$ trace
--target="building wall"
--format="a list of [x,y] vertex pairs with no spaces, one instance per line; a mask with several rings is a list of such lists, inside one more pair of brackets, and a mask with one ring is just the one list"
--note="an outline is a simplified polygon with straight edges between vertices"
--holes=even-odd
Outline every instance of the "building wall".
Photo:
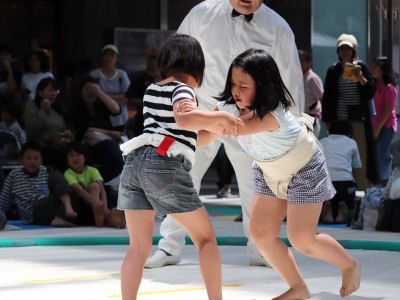
[[[87,58],[97,64],[99,57],[99,51],[104,44],[113,41],[114,28],[161,29],[161,1],[167,2],[167,0],[147,0],[143,2],[128,0],[70,0],[66,1],[54,0],[1,0],[0,5],[0,42],[11,45],[15,50],[15,57],[21,57],[30,50],[39,48],[47,49],[53,58],[54,65],[59,68],[63,68],[67,64],[76,63]],[[265,3],[275,10],[285,18],[294,31],[298,48],[310,49],[311,0],[265,0]],[[201,2],[200,0],[168,0],[167,17],[166,22],[169,30],[176,30],[183,19],[192,7]]]

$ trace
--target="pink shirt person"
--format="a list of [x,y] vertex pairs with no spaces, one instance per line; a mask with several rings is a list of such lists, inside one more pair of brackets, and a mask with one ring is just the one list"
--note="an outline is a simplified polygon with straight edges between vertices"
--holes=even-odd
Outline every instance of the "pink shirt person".
[[392,112],[390,116],[386,122],[384,126],[389,128],[392,127],[395,133],[397,130],[396,103],[397,93],[397,89],[391,84],[385,85],[383,81],[378,83],[376,87],[376,91],[374,97],[374,102],[376,114],[371,121],[374,128],[377,124],[381,116],[385,109],[385,105],[388,104],[392,106]]

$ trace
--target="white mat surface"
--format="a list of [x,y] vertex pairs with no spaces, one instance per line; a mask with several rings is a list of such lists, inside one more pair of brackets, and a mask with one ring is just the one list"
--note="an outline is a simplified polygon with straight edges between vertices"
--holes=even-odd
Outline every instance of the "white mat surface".
[[[120,268],[127,246],[84,246],[80,247],[42,247],[0,248],[0,300],[30,300],[34,299],[53,300],[80,300],[121,299],[120,288]],[[224,299],[233,300],[267,300],[286,290],[286,285],[272,269],[248,266],[248,259],[244,246],[221,246],[223,269]],[[197,265],[197,254],[194,246],[185,246],[182,263],[178,265],[145,271],[138,299],[171,300],[189,299],[194,300],[206,299],[206,295]],[[362,284],[359,292],[345,299],[354,300],[396,300],[400,298],[400,256],[398,252],[352,250],[351,252],[362,262]],[[295,252],[295,257],[311,291],[313,300],[336,300],[341,299],[338,293],[341,281],[339,271],[331,265],[308,258]]]

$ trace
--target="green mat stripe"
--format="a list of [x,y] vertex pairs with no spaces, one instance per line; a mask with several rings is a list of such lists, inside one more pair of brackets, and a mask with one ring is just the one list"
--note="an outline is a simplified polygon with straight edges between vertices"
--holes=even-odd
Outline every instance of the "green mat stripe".
[[[0,239],[0,248],[9,247],[49,246],[83,246],[106,245],[129,245],[129,237],[54,237],[52,238],[31,238],[9,239]],[[380,241],[354,240],[337,240],[344,248],[348,249],[371,250],[395,251],[400,252],[400,242]],[[218,245],[223,246],[245,246],[247,243],[247,237],[218,236],[217,241]],[[154,236],[152,241],[153,245],[157,245],[162,236]],[[289,240],[286,238],[280,238],[287,246],[291,246]],[[194,244],[189,237],[186,237],[186,243],[192,245]]]

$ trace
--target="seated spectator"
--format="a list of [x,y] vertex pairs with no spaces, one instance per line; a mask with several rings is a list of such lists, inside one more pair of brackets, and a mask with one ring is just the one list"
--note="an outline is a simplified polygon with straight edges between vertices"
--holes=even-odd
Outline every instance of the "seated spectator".
[[56,103],[58,88],[56,81],[52,78],[44,78],[38,83],[36,94],[35,101],[29,102],[25,108],[23,116],[23,120],[26,127],[27,141],[34,141],[40,144],[43,150],[43,159],[45,165],[49,165],[62,171],[66,170],[65,153],[66,146],[72,141],[72,132],[67,127],[62,111]]
[[[18,121],[21,114],[21,109],[20,102],[12,101],[7,103],[2,107],[1,114],[0,130],[4,130],[9,132],[16,136],[15,137],[20,145],[24,144],[26,141],[26,136],[25,132],[21,127]],[[18,149],[15,144],[10,144],[0,150],[0,158],[4,158],[11,159],[17,158],[19,154]]]
[[143,132],[144,127],[143,104],[143,97],[147,88],[150,84],[154,83],[157,73],[157,57],[161,48],[151,47],[146,48],[146,67],[144,70],[140,70],[132,74],[131,83],[126,93],[126,97],[128,98],[128,105],[130,110],[133,111],[133,116],[127,121],[126,126],[126,132],[129,138],[132,138],[141,135]]
[[[353,169],[357,168],[361,168],[360,156],[356,142],[351,138],[352,134],[352,128],[350,123],[346,121],[335,121],[331,123],[328,137],[324,138],[320,141],[323,147],[326,159],[327,168],[333,184],[337,192],[331,201],[325,201],[322,217],[322,222],[333,223],[345,223],[350,227],[355,211],[355,194],[357,187],[353,174]],[[345,206],[347,206],[347,215],[345,212]]]
[[86,165],[86,152],[83,144],[77,142],[69,144],[67,152],[67,161],[69,168],[65,171],[64,175],[68,183],[72,189],[86,205],[93,214],[88,213],[84,221],[80,215],[80,220],[86,223],[86,225],[90,225],[94,223],[97,227],[103,227],[104,225],[119,228],[125,228],[125,222],[123,212],[116,209],[116,199],[114,199],[114,203],[108,202],[106,191],[103,183],[103,179],[98,170],[94,167]]
[[18,98],[18,93],[20,88],[21,82],[21,73],[19,69],[14,65],[13,61],[12,52],[10,48],[5,45],[0,45],[0,105],[4,105],[3,104]]
[[87,76],[81,83],[79,98],[76,102],[76,106],[73,115],[75,116],[74,120],[75,140],[79,142],[84,142],[87,146],[90,158],[98,168],[105,182],[109,181],[120,175],[124,164],[121,152],[118,145],[121,140],[121,131],[112,130],[110,116],[117,115],[120,109],[118,103],[103,92],[99,87],[98,80]]
[[303,76],[305,99],[305,110],[304,112],[314,117],[314,133],[317,138],[319,137],[321,126],[320,121],[322,114],[322,108],[321,99],[322,101],[324,91],[322,82],[319,76],[313,71],[312,66],[312,57],[310,53],[303,50],[299,50],[299,55]]
[[121,109],[119,114],[115,116],[111,116],[110,118],[113,130],[124,131],[125,125],[128,119],[128,99],[125,95],[128,89],[130,82],[128,75],[124,70],[116,68],[117,59],[119,52],[116,46],[111,44],[108,44],[103,47],[101,54],[101,67],[92,71],[89,76],[99,79],[99,84],[103,92],[115,100],[119,105]]
[[42,157],[40,145],[34,142],[27,142],[22,146],[20,156],[23,168],[12,170],[5,180],[3,188],[0,197],[0,210],[5,214],[12,204],[16,204],[20,218],[26,224],[42,225],[61,226],[75,226],[70,220],[73,220],[77,215],[72,206],[71,196],[68,194],[72,191],[59,171],[48,171],[42,164]]
[[44,51],[32,51],[25,56],[23,64],[24,64],[24,69],[26,73],[22,77],[21,89],[24,95],[24,99],[30,101],[35,100],[37,88],[38,85],[41,80],[48,77],[54,78],[54,75],[49,71],[50,67],[49,57],[47,55]]

